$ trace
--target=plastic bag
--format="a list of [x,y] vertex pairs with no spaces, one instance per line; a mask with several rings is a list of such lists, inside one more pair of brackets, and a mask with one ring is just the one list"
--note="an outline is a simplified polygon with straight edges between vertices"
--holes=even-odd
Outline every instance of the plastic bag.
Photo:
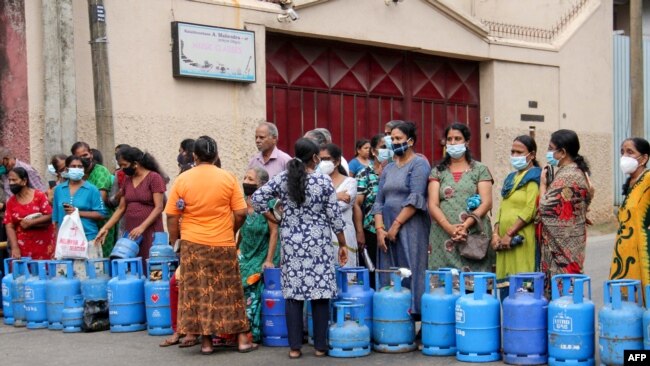
[[110,330],[108,300],[99,300],[95,301],[89,300],[84,301],[82,330],[85,332],[92,332]]
[[59,230],[56,243],[55,258],[60,259],[67,258],[88,259],[88,244],[78,210],[77,208],[73,213],[64,217]]

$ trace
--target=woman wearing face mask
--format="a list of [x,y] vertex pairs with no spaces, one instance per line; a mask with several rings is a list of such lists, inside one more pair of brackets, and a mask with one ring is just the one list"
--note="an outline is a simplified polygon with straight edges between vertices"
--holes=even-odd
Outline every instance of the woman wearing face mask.
[[371,153],[371,145],[369,140],[364,138],[357,141],[355,145],[355,157],[349,163],[350,176],[354,177],[360,171],[372,163],[373,157]]
[[510,275],[525,272],[534,272],[536,268],[536,243],[534,219],[536,215],[541,169],[536,159],[537,146],[533,138],[527,135],[521,135],[514,139],[511,149],[511,165],[515,170],[506,177],[501,192],[502,200],[498,211],[495,217],[494,232],[491,243],[493,249],[497,251],[496,268],[497,280],[505,280]]
[[551,135],[546,157],[548,162],[551,166],[558,167],[552,182],[547,182],[547,174],[542,172],[540,187],[540,196],[538,214],[541,227],[540,249],[541,255],[540,270],[546,273],[546,294],[550,295],[551,277],[558,274],[582,274],[585,256],[586,232],[587,219],[586,214],[593,195],[593,191],[588,176],[590,172],[588,164],[579,153],[580,145],[577,134],[570,130],[558,130]]
[[184,172],[190,169],[194,166],[194,161],[193,156],[195,140],[193,139],[185,139],[180,143],[179,152],[177,159],[177,163],[180,170],[179,174]]
[[56,186],[54,193],[52,220],[56,225],[57,231],[63,220],[64,216],[73,213],[76,207],[79,211],[79,213],[86,238],[89,242],[89,245],[93,245],[98,232],[98,222],[104,219],[107,214],[100,192],[95,186],[83,180],[84,174],[84,167],[81,159],[74,156],[69,156],[65,161],[65,165],[67,169],[68,180]]
[[55,247],[54,242],[54,228],[51,221],[52,215],[52,209],[45,194],[31,187],[27,171],[23,168],[17,167],[8,172],[9,187],[13,195],[7,201],[4,220],[10,249],[13,258],[30,257],[34,260],[47,260],[52,259]]
[[[390,162],[392,150],[387,149],[384,139],[384,134],[378,134],[371,139],[371,155],[376,157],[374,162],[359,172],[356,177],[357,183],[357,194],[354,207],[354,219],[356,231],[356,236],[359,253],[366,247],[373,266],[376,262],[377,256],[377,241],[374,216],[371,212],[374,204],[379,187],[379,180],[384,166]],[[374,276],[370,276],[371,287],[375,288],[375,281]],[[364,263],[367,267],[369,263]],[[360,255],[360,259],[364,257]]]
[[140,245],[138,256],[144,260],[148,258],[153,239],[153,233],[164,231],[162,220],[163,204],[163,199],[166,189],[165,174],[161,169],[153,156],[135,147],[131,147],[120,151],[118,158],[118,163],[126,176],[122,189],[122,195],[117,210],[103,226],[99,232],[97,240],[101,242],[106,236],[111,228],[124,216],[124,230],[129,233],[129,238],[135,239],[142,235],[142,241]]
[[261,299],[263,288],[263,282],[262,273],[265,268],[273,268],[279,264],[280,252],[277,247],[278,237],[278,225],[270,221],[261,214],[255,213],[252,203],[251,197],[256,190],[268,182],[269,176],[264,168],[257,167],[248,170],[244,176],[243,185],[244,193],[247,205],[247,216],[239,232],[238,241],[240,271],[246,305],[246,311],[251,328],[253,342],[258,343],[261,339]]
[[432,170],[428,189],[429,195],[428,208],[434,223],[431,228],[430,238],[431,248],[429,259],[429,268],[451,267],[467,271],[492,272],[495,261],[495,254],[492,248],[488,248],[487,254],[483,260],[473,260],[462,257],[456,245],[465,241],[469,232],[476,233],[479,229],[475,227],[475,219],[467,214],[468,208],[467,199],[478,193],[480,197],[480,205],[471,212],[481,219],[480,224],[487,236],[491,235],[491,227],[490,220],[487,215],[492,207],[492,190],[493,180],[491,174],[486,166],[472,158],[467,145],[470,141],[471,135],[469,128],[465,125],[460,123],[454,123],[445,129],[446,144],[446,154],[444,160]]
[[[344,265],[347,261],[346,239],[343,231],[345,224],[342,219],[335,192],[330,177],[315,170],[320,161],[318,145],[310,139],[302,138],[295,143],[295,157],[287,163],[287,170],[275,175],[268,183],[257,190],[252,197],[253,206],[258,213],[268,213],[269,201],[275,198],[279,199],[284,209],[280,230],[282,249],[281,267],[282,271],[282,289],[286,302],[287,326],[290,350],[289,358],[298,358],[302,356],[301,350],[303,338],[303,306],[305,300],[311,300],[313,319],[315,356],[322,357],[327,355],[328,347],[326,339],[329,315],[329,299],[336,297],[337,291],[335,276],[335,257],[340,265]],[[332,244],[331,231],[336,233],[339,245],[338,252]]]
[[[375,215],[375,226],[377,237],[378,253],[377,268],[403,267],[411,269],[413,277],[404,281],[403,285],[410,288],[413,292],[411,308],[416,320],[420,312],[420,299],[424,289],[424,278],[427,262],[428,233],[430,228],[430,220],[427,211],[427,183],[430,167],[426,160],[416,155],[413,149],[417,139],[415,123],[403,122],[398,124],[391,130],[392,148],[398,160],[387,165],[381,175],[375,204],[372,211]],[[382,283],[386,284],[386,277],[381,277]]]
[[641,280],[644,290],[646,285],[650,284],[650,256],[647,223],[650,213],[650,176],[647,169],[647,164],[650,157],[650,144],[644,138],[630,138],[623,141],[621,148],[620,169],[628,177],[623,187],[624,201],[618,212],[619,229],[617,235],[610,272],[610,279],[628,279]]
[[[337,201],[344,221],[346,226],[344,232],[349,253],[347,262],[343,267],[356,267],[358,262],[357,253],[357,245],[353,215],[353,205],[356,200],[357,190],[357,182],[353,177],[348,177],[345,170],[341,164],[342,151],[336,144],[327,144],[320,147],[320,156],[321,161],[319,165],[321,173],[329,175],[331,179],[337,194]],[[333,245],[338,246],[337,234],[332,234],[332,241]]]
[[47,193],[49,203],[52,204],[53,200],[54,192],[54,188],[59,184],[63,182],[67,179],[67,176],[65,164],[65,160],[67,156],[63,154],[57,154],[52,157],[48,166],[48,172],[55,177],[54,184],[50,181],[48,182],[49,186]]

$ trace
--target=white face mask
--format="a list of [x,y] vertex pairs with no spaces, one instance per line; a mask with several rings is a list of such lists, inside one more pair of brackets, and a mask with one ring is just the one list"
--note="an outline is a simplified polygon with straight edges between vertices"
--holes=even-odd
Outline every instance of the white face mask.
[[620,159],[620,168],[623,173],[628,175],[631,174],[638,168],[639,164],[637,159],[632,157],[626,156],[622,156]]
[[334,163],[331,161],[321,161],[319,165],[319,169],[321,173],[328,175],[332,174],[335,168]]

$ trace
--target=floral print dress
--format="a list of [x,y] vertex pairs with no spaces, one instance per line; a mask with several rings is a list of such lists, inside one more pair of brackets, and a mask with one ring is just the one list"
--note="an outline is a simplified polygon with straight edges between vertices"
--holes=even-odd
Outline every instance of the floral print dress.
[[282,274],[281,281],[284,298],[298,300],[327,299],[335,297],[337,290],[335,275],[335,266],[337,250],[332,244],[332,233],[343,232],[345,225],[337,201],[336,193],[330,177],[317,172],[308,173],[306,181],[306,200],[302,205],[298,205],[288,196],[287,172],[285,171],[273,177],[266,185],[257,190],[252,196],[252,202],[256,212],[263,213],[268,210],[268,202],[276,197],[280,200],[283,208],[283,218],[279,228],[282,246],[281,267]]
[[540,270],[546,274],[546,296],[550,295],[551,277],[558,274],[582,274],[585,256],[586,236],[586,213],[591,200],[591,196],[588,183],[585,174],[573,163],[558,169],[545,194],[540,197],[539,208],[541,261]]

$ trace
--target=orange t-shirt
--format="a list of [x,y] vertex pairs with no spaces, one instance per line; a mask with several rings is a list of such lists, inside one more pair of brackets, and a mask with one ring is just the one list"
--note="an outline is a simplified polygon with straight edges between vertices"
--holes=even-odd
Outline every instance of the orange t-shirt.
[[[199,244],[213,246],[235,246],[233,211],[248,208],[236,178],[230,173],[213,165],[201,164],[187,171],[178,176],[171,190],[165,210],[165,214],[183,216],[180,229],[182,239]],[[181,197],[184,201],[185,207],[182,211],[177,208],[177,202]]]

